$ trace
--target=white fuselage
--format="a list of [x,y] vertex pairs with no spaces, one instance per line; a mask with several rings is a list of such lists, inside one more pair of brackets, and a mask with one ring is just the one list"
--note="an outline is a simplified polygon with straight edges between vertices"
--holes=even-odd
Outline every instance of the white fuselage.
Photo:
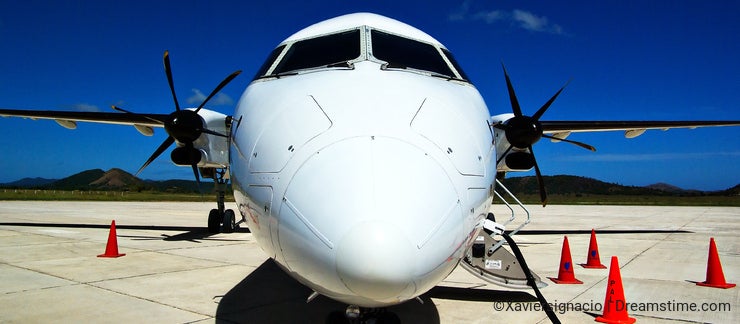
[[319,293],[347,303],[370,307],[394,304],[413,298],[431,289],[452,271],[477,234],[479,224],[490,204],[489,194],[495,173],[495,154],[488,125],[489,113],[477,90],[469,83],[446,80],[404,71],[381,70],[380,63],[366,61],[353,64],[355,69],[336,69],[253,82],[241,97],[234,118],[231,151],[231,172],[237,203],[259,245],[292,276]]

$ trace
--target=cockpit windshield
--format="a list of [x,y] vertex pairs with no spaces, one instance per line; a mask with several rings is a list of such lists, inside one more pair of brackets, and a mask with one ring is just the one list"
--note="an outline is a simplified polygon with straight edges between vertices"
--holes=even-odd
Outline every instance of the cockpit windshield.
[[277,74],[310,68],[323,67],[339,63],[345,63],[359,57],[361,52],[360,45],[360,29],[339,33],[301,41],[292,44],[272,73]]
[[392,68],[409,68],[436,73],[440,75],[452,78],[457,78],[437,48],[430,44],[425,43],[375,30],[372,30],[372,53],[375,58],[387,62],[387,67]]
[[365,60],[380,63],[383,70],[402,70],[429,75],[442,78],[466,81],[467,77],[449,52],[444,48],[398,35],[364,27],[351,30],[287,43],[278,47],[273,51],[257,74],[255,78],[276,77],[320,70],[324,68],[352,68],[354,63]]

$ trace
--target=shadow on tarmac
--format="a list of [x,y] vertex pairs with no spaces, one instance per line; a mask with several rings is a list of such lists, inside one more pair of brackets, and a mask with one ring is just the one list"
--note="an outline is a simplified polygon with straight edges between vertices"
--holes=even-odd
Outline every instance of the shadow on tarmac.
[[521,291],[493,290],[485,289],[465,288],[441,286],[436,286],[425,294],[432,298],[451,300],[478,302],[538,302],[537,298],[527,292]]
[[[133,235],[122,235],[118,233],[118,237],[130,238],[134,240],[153,240],[176,241],[190,241],[196,243],[201,243],[197,240],[226,241],[241,241],[241,240],[222,238],[212,238],[213,234],[209,232],[207,228],[203,227],[169,226],[139,225],[134,225],[116,224],[116,230],[141,230],[171,232],[183,232],[174,235],[162,234],[159,236]],[[8,222],[6,223],[0,223],[0,226],[31,227],[50,228],[78,228],[101,229],[110,230],[110,224],[82,224],[60,223],[41,223],[19,222]],[[250,233],[249,229],[245,227],[240,227],[235,229],[234,233]]]
[[[596,231],[597,235],[608,234],[681,234],[694,233],[686,230],[671,230],[649,229],[637,229],[621,230],[601,229]],[[591,228],[586,230],[521,230],[515,235],[553,235],[582,234],[589,235],[591,232]]]
[[[286,274],[272,259],[268,259],[221,298],[216,314],[217,323],[324,323],[331,312],[345,312],[346,305],[323,296],[319,296],[307,304],[306,300],[312,291]],[[429,296],[422,296],[423,304],[413,300],[397,305],[388,307],[388,311],[397,314],[403,323],[440,323],[439,314],[434,303]]]
[[[320,295],[308,304],[305,299],[313,292],[286,274],[272,259],[268,259],[239,283],[223,296],[217,296],[213,299],[221,298],[216,313],[217,323],[324,323],[331,312],[344,312],[347,305]],[[518,302],[538,302],[535,297],[526,292],[437,286],[421,296],[423,305],[414,299],[386,309],[398,315],[402,323],[440,323],[439,313],[432,298],[478,302],[493,302],[497,301]]]

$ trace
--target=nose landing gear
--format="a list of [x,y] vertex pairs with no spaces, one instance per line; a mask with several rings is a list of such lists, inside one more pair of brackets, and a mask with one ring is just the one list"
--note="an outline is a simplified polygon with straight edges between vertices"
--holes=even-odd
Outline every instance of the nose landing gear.
[[237,223],[235,213],[232,209],[225,209],[225,193],[228,182],[227,169],[201,169],[201,174],[205,177],[210,177],[214,179],[218,208],[210,211],[208,219],[208,229],[210,233],[215,234],[222,232],[223,233],[233,233],[240,225],[246,221],[243,217]]

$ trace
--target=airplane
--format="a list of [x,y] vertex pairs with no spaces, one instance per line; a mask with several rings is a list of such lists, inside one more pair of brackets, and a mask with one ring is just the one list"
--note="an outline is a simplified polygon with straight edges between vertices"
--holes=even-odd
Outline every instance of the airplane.
[[[542,138],[566,142],[594,151],[593,146],[566,138],[576,132],[624,131],[626,137],[636,137],[647,130],[740,125],[740,121],[546,121],[540,119],[566,86],[562,87],[531,116],[524,114],[507,71],[503,68],[512,112],[491,116],[484,100],[444,44],[419,29],[393,19],[370,13],[355,13],[329,19],[304,28],[277,45],[243,93],[231,116],[204,108],[208,101],[241,72],[229,74],[197,108],[181,108],[175,92],[169,53],[164,52],[164,68],[176,110],[169,114],[144,114],[113,107],[118,113],[0,109],[0,115],[52,120],[72,130],[81,122],[133,125],[141,134],[151,136],[156,128],[164,128],[168,136],[138,170],[142,170],[174,144],[170,157],[174,164],[192,168],[195,179],[210,178],[217,184],[217,207],[208,215],[208,228],[211,233],[230,232],[244,222],[263,251],[288,274],[312,290],[307,302],[320,295],[348,304],[345,320],[362,318],[371,309],[382,308],[416,299],[442,281],[459,265],[485,280],[508,287],[523,288],[544,286],[502,245],[511,232],[489,211],[499,197],[511,209],[498,190],[508,191],[500,181],[510,172],[535,170],[543,206],[548,196],[532,146]],[[224,192],[231,181],[239,215],[224,206]]]

